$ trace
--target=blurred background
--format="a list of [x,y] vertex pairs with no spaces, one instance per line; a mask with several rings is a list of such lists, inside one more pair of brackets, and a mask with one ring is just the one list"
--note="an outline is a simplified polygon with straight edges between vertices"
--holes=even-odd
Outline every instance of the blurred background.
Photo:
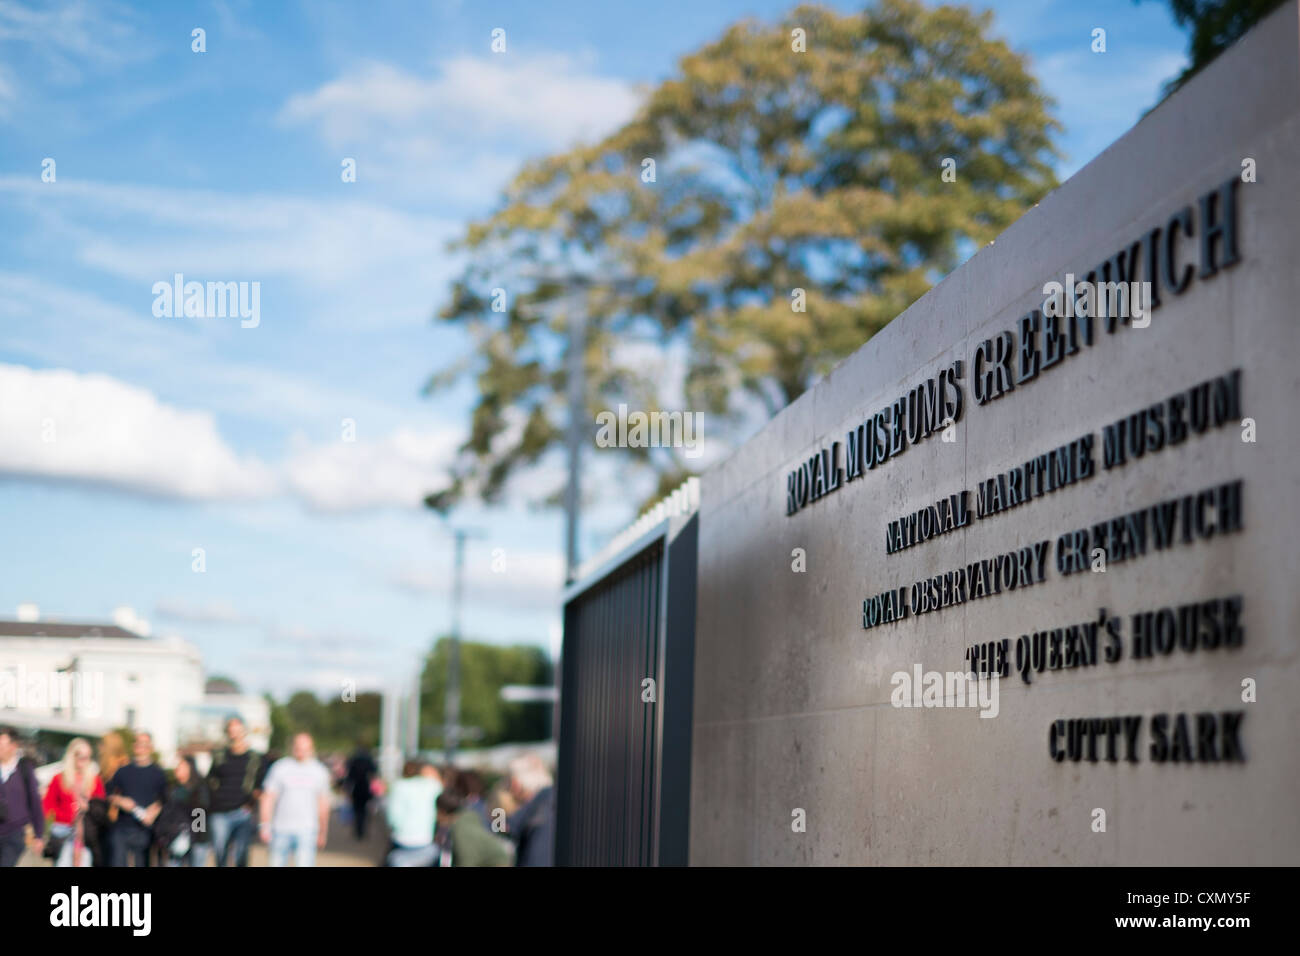
[[[72,735],[148,727],[163,759],[215,746],[225,715],[242,714],[255,748],[284,751],[290,730],[311,730],[323,755],[376,746],[390,777],[401,755],[468,753],[499,773],[524,744],[549,762],[562,589],[622,526],[729,450],[1109,143],[1276,3],[1000,0],[943,7],[904,0],[799,7],[767,0],[642,5],[425,2],[153,3],[4,0],[0,5],[0,661],[6,714],[52,762]],[[602,447],[594,439],[600,414],[622,406],[703,415],[695,446]],[[212,283],[236,284],[244,311],[212,309]]]

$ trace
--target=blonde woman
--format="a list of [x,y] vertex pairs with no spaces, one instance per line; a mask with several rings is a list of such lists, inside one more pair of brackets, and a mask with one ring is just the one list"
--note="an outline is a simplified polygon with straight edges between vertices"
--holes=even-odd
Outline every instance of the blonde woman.
[[55,863],[57,867],[92,866],[92,854],[84,839],[84,820],[91,798],[105,798],[104,785],[92,762],[91,744],[83,738],[74,738],[65,749],[62,771],[52,778],[43,800],[43,809],[53,816],[49,839],[63,841]]

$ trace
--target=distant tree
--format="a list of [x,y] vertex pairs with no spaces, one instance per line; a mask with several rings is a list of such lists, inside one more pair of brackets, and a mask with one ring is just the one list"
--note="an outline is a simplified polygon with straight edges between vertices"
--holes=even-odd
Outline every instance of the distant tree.
[[271,701],[271,749],[286,750],[294,733],[305,731],[313,735],[318,753],[333,751],[350,751],[361,741],[372,748],[379,741],[382,695],[372,692],[357,693],[355,702],[332,696],[324,703],[313,693],[304,690],[293,693],[284,705]]
[[1165,97],[1177,90],[1242,36],[1259,21],[1281,5],[1284,0],[1166,0],[1176,23],[1189,31],[1189,66],[1165,85]]
[[293,729],[291,720],[286,706],[275,701],[271,694],[265,694],[264,698],[267,703],[270,714],[270,729],[268,749],[283,750],[288,746],[289,735]]
[[[566,420],[564,353],[570,326],[579,314],[585,318],[587,403],[594,436],[596,413],[623,403],[642,411],[673,410],[680,389],[689,407],[733,424],[776,412],[874,334],[978,246],[987,243],[1055,185],[1050,104],[1021,56],[990,34],[991,14],[906,0],[879,0],[855,14],[802,5],[775,23],[743,22],[681,61],[675,74],[652,90],[634,119],[601,142],[529,164],[509,185],[495,214],[471,225],[458,245],[469,260],[440,316],[470,331],[474,352],[431,378],[430,391],[470,374],[479,392],[468,434],[450,484],[428,498],[440,509],[464,496],[495,500],[514,471],[531,466],[561,442]],[[691,468],[678,449],[629,448],[625,460],[657,473],[661,491],[675,486]],[[671,354],[681,365],[675,377],[647,360]]]
[[324,708],[319,699],[310,691],[302,690],[292,694],[286,704],[285,711],[289,720],[291,733],[305,731],[318,735],[324,726]]
[[[460,657],[461,725],[480,728],[484,735],[477,740],[464,742],[474,746],[492,746],[500,743],[545,740],[549,727],[549,705],[540,703],[509,703],[501,699],[500,690],[507,685],[550,685],[554,679],[548,656],[540,648],[529,645],[502,646],[462,641]],[[441,638],[426,658],[421,683],[421,744],[424,749],[438,749],[446,743],[441,733],[424,733],[424,729],[444,724],[446,679],[449,639]]]

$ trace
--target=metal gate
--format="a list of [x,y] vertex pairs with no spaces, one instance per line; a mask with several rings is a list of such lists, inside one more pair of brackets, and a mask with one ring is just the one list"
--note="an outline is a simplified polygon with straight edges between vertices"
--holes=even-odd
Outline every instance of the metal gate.
[[556,861],[558,865],[630,866],[685,865],[687,858],[695,601],[698,485],[694,479],[617,539],[604,560],[566,591],[561,659],[556,800]]

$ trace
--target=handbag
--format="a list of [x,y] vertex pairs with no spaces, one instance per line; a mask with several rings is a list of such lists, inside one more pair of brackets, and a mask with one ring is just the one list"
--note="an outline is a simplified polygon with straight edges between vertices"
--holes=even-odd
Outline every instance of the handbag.
[[42,856],[47,859],[57,860],[60,854],[67,837],[65,836],[48,833],[45,840]]

